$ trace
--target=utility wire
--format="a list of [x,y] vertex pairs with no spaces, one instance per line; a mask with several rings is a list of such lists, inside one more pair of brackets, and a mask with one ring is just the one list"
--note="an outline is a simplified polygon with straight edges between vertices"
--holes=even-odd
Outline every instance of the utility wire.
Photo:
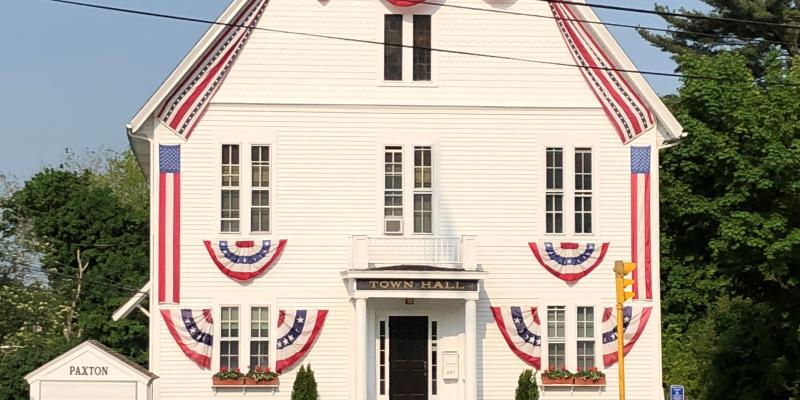
[[[65,273],[31,265],[15,264],[15,268],[26,271],[30,273],[37,273],[52,274],[62,276],[68,278],[68,280],[74,281],[77,278],[71,274]],[[103,286],[124,290],[134,293],[149,296],[149,294],[133,288],[120,285],[104,279],[96,280],[98,279],[89,279],[88,277],[84,277],[84,282],[96,284]],[[59,264],[71,268],[73,267],[56,261]]]
[[660,28],[637,25],[588,20],[584,19],[566,18],[550,15],[535,14],[525,12],[502,10],[459,5],[423,0],[420,4],[483,12],[548,19],[576,22],[614,27],[636,29],[673,34],[677,34],[701,36],[723,40],[730,39],[737,40],[737,42],[723,42],[717,43],[717,45],[730,46],[738,46],[768,44],[793,45],[792,43],[774,40],[762,39],[743,40],[720,34],[664,28]]
[[[350,38],[324,34],[318,34],[294,31],[220,22],[213,20],[144,11],[132,9],[108,6],[69,0],[46,0],[52,2],[130,14],[147,16],[213,25],[229,26],[297,36],[318,38],[357,43],[403,48],[429,50],[440,53],[470,56],[501,60],[556,66],[628,73],[655,76],[728,82],[743,82],[739,80],[721,77],[687,74],[672,73],[620,68],[585,66],[563,62],[538,60],[509,56],[496,55],[466,51],[428,47],[398,44],[388,44],[373,40]],[[782,86],[800,87],[800,84],[796,84],[784,82],[772,82],[772,84]],[[550,0],[538,0],[542,1],[552,1]]]
[[628,7],[599,4],[592,4],[569,0],[538,0],[536,1],[551,3],[561,3],[571,5],[603,9],[626,12],[648,14],[662,16],[667,16],[691,19],[699,19],[713,21],[740,23],[792,29],[800,29],[800,25],[794,25],[782,23],[741,19],[725,17],[703,15],[701,14],[691,14],[652,10]]

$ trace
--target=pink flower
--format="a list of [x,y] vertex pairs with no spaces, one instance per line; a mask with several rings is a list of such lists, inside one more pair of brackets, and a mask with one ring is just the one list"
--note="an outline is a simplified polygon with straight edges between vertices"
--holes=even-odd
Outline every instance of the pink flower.
[[240,373],[240,369],[238,368],[236,368],[235,372]]
[[227,368],[223,367],[219,370],[224,373],[225,372],[227,372]]

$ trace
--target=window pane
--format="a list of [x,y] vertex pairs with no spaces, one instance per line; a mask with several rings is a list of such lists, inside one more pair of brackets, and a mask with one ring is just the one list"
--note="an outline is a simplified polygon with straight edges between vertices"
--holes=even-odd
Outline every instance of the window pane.
[[384,80],[402,80],[402,34],[403,16],[398,14],[393,15],[385,15],[384,28]]
[[414,15],[414,26],[413,75],[414,81],[427,81],[431,80],[431,15]]
[[398,146],[387,146],[385,149],[385,173],[384,209],[384,216],[388,217],[393,216],[403,216],[403,209],[402,174],[402,148]]

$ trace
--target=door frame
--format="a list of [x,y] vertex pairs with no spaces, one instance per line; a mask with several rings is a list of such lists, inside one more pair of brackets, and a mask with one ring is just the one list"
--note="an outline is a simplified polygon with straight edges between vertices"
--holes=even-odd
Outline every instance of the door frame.
[[[390,391],[389,388],[391,384],[390,373],[390,365],[389,361],[391,344],[389,321],[389,317],[427,317],[426,347],[427,372],[427,391],[429,400],[435,400],[439,396],[432,394],[432,382],[433,376],[432,371],[431,324],[432,321],[439,323],[439,319],[434,317],[432,311],[418,310],[380,310],[375,313],[374,328],[375,335],[374,338],[375,355],[374,359],[375,373],[375,399],[384,400],[388,400]],[[386,326],[386,336],[385,359],[384,364],[386,368],[385,375],[386,386],[384,395],[380,394],[380,341],[379,331],[381,321],[385,322]],[[441,379],[437,376],[437,381],[441,386]],[[437,352],[437,358],[441,357],[441,352]],[[437,375],[441,370],[441,368],[437,368]],[[438,328],[441,333],[441,325]]]

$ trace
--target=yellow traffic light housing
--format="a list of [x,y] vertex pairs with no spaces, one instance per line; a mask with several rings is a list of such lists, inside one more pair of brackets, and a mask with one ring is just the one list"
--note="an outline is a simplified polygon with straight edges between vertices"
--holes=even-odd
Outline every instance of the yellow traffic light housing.
[[[634,271],[636,267],[636,264],[631,262],[616,261],[614,267],[616,286],[616,299],[618,304],[624,303],[635,296],[632,291],[633,279],[628,279],[625,277]],[[631,292],[626,290],[631,287]]]

